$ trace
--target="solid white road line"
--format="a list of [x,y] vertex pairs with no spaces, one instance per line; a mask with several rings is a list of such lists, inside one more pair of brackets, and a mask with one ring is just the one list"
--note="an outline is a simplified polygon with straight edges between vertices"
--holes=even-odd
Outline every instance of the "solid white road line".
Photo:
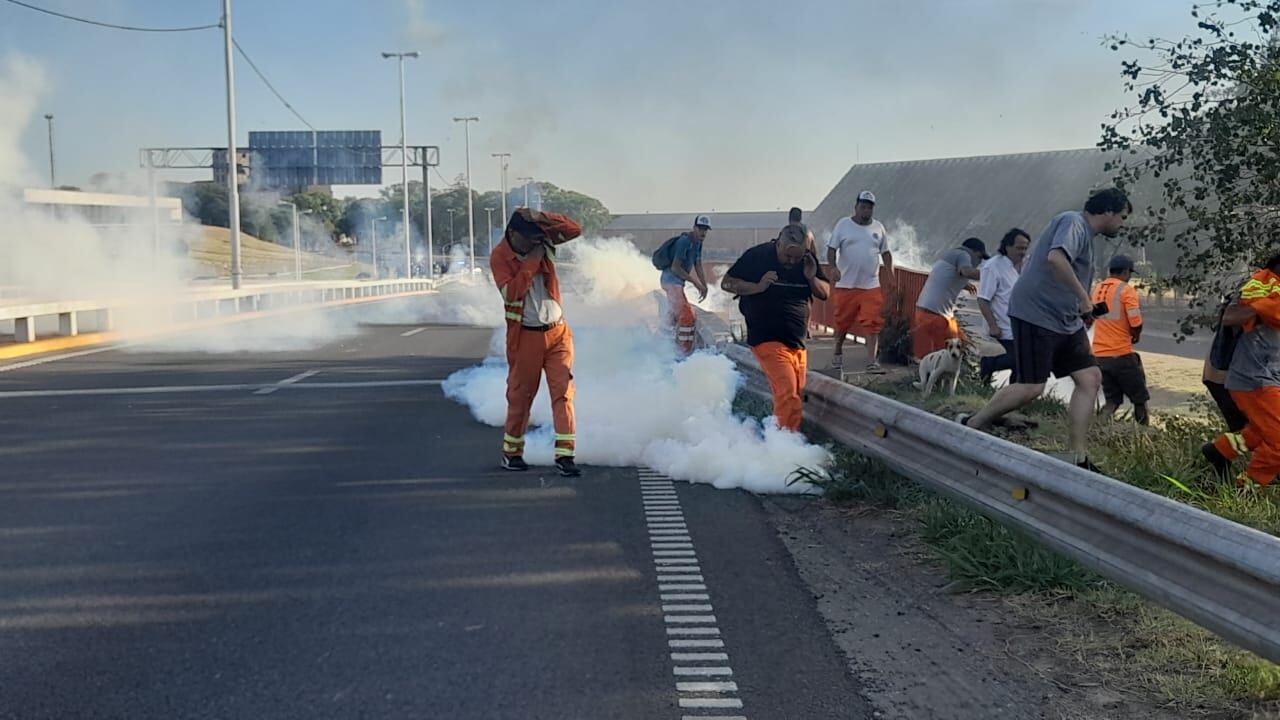
[[401,333],[401,337],[411,337],[425,331],[428,328],[422,327],[410,330],[403,333]]
[[308,370],[280,381],[273,385],[260,389],[253,394],[257,395],[269,395],[283,388],[300,382],[319,373],[319,370]]
[[691,682],[681,682],[677,683],[677,689],[682,692],[737,692],[738,688],[736,682],[700,681],[693,681]]
[[32,398],[130,395],[151,395],[196,393],[257,391],[270,389],[274,392],[280,390],[360,389],[369,388],[440,386],[444,380],[400,380],[396,381],[335,382],[304,383],[285,386],[242,383],[232,384],[156,386],[144,386],[113,388],[93,388],[38,390],[0,391],[0,400]]

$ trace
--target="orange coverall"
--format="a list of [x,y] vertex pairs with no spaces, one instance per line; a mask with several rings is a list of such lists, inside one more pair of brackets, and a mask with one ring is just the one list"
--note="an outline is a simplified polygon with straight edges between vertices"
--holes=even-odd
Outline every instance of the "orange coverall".
[[[507,413],[504,430],[503,454],[510,457],[523,455],[532,404],[540,385],[542,373],[546,373],[553,411],[556,457],[574,457],[576,444],[572,369],[574,356],[572,332],[564,321],[547,328],[528,328],[522,324],[525,301],[537,275],[541,274],[549,297],[561,304],[561,293],[552,248],[541,259],[523,258],[511,247],[509,229],[500,245],[495,247],[490,258],[491,272],[505,304],[506,331],[506,352],[509,370],[507,384]],[[578,237],[582,231],[580,225],[566,216],[545,211],[537,223],[555,246]]]
[[[1280,386],[1264,386],[1253,390],[1244,391],[1230,390],[1231,396],[1248,420],[1248,424],[1240,434],[1224,433],[1215,440],[1214,445],[1225,458],[1231,461],[1253,449],[1253,455],[1246,469],[1247,477],[1260,485],[1266,486],[1272,483],[1280,471]],[[1264,268],[1253,274],[1241,291],[1241,304],[1251,307],[1258,315],[1244,326],[1245,334],[1252,333],[1260,322],[1280,330],[1280,276]]]

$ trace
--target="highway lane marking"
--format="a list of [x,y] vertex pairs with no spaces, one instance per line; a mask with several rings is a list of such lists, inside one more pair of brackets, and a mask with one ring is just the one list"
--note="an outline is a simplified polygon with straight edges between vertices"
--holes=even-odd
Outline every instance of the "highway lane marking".
[[115,344],[107,346],[73,352],[64,353],[0,366],[0,372],[5,372],[22,369],[56,361],[76,358],[123,348],[126,344]]
[[401,333],[401,337],[411,337],[425,331],[428,328],[423,327],[414,329]]
[[300,382],[315,375],[319,374],[320,370],[309,370],[297,374],[268,387],[261,388],[254,393],[256,395],[269,395],[283,388]]
[[271,388],[287,390],[360,389],[373,388],[440,386],[445,381],[435,379],[422,380],[374,381],[352,382],[326,382],[295,384],[279,387],[274,384],[249,383],[229,384],[127,387],[115,388],[92,388],[0,391],[0,400],[30,398],[93,396],[174,394],[191,393],[256,391]]
[[702,714],[686,714],[729,709],[740,710],[743,706],[736,682],[714,679],[734,676],[706,583],[675,487],[670,479],[652,470],[640,469],[639,474],[643,510],[645,515],[673,674],[676,678],[677,698],[682,720],[747,720],[744,715]]

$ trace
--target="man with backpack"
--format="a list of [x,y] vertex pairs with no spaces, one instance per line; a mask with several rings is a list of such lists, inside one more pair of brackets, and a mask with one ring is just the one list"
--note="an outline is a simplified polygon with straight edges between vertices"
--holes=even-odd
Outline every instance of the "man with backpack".
[[710,220],[706,215],[698,215],[691,230],[665,241],[652,255],[654,267],[662,271],[660,281],[667,300],[664,327],[669,329],[674,328],[677,348],[685,357],[693,352],[696,334],[696,315],[685,294],[685,284],[690,281],[699,292],[699,301],[704,300],[709,293],[702,261],[702,251],[703,243],[711,227]]

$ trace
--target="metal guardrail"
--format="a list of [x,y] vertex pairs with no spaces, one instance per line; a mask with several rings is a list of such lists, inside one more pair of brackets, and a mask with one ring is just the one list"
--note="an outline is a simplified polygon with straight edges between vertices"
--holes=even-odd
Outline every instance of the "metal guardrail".
[[195,320],[295,306],[367,299],[371,300],[385,296],[429,291],[439,283],[423,280],[353,281],[332,281],[266,284],[246,287],[238,290],[189,288],[166,302],[153,298],[125,298],[113,301],[83,301],[32,302],[10,305],[0,305],[0,321],[14,321],[14,340],[23,343],[36,341],[36,320],[42,317],[58,317],[58,335],[73,336],[79,334],[81,316],[92,315],[95,329],[101,331],[112,330],[114,313],[136,307],[165,307],[175,322]]
[[[1274,611],[1280,596],[1280,539],[1175,501],[1079,468],[1022,446],[966,428],[932,414],[816,373],[809,373],[805,417],[842,444],[883,461],[899,473],[954,498],[990,518],[1021,531],[1116,582],[1267,659],[1280,663],[1280,614]],[[768,385],[753,354],[744,346],[726,345],[722,350],[746,372],[748,390],[769,397]]]

